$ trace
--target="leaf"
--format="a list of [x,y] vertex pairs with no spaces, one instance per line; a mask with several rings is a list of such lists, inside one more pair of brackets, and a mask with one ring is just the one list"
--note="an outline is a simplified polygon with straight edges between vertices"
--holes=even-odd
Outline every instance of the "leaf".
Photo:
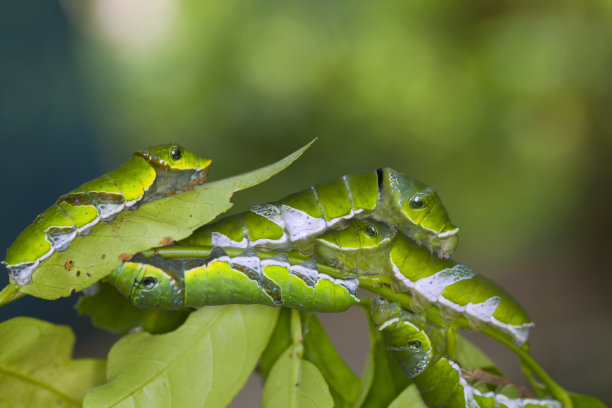
[[27,406],[36,407],[58,406],[67,407],[80,407],[86,389],[104,382],[105,361],[96,359],[82,359],[72,360],[71,355],[75,339],[74,335],[69,327],[56,325],[32,318],[19,317],[0,323],[0,406],[7,407]]
[[94,294],[80,297],[76,305],[79,314],[90,316],[95,326],[112,332],[125,334],[134,328],[139,327],[150,333],[159,334],[171,331],[179,327],[193,310],[188,308],[179,310],[141,309],[136,307],[126,298],[122,295],[111,285],[107,283],[100,283],[98,291]]
[[264,378],[267,378],[272,368],[278,359],[291,344],[291,309],[285,308],[281,308],[275,328],[265,349],[261,356],[260,367]]
[[321,372],[329,387],[332,396],[334,400],[334,406],[338,408],[345,406],[351,406],[355,402],[359,395],[360,383],[360,379],[348,366],[338,353],[326,333],[315,314],[308,312],[302,312],[303,330],[304,358],[316,365]]
[[418,390],[415,385],[410,385],[403,390],[399,395],[389,406],[389,408],[402,408],[406,407],[415,408],[427,408],[426,404],[423,401]]
[[[134,211],[125,211],[118,214],[116,219],[110,223],[99,223],[87,237],[77,237],[66,251],[55,253],[34,272],[32,284],[17,287],[19,294],[14,293],[15,282],[4,288],[0,297],[3,304],[24,293],[49,300],[69,296],[73,290],[80,291],[106,276],[118,265],[124,257],[189,236],[196,228],[209,222],[218,215],[228,210],[233,204],[229,201],[234,193],[261,183],[284,169],[303,154],[314,141],[285,158],[273,164],[248,173],[204,185],[194,190],[148,203]],[[68,271],[65,266],[70,260],[72,267]]]
[[362,383],[361,392],[355,407],[387,407],[400,392],[402,389],[397,389],[389,366],[385,344],[370,319],[368,319],[369,323],[370,341],[370,349],[364,369],[364,373],[362,377]]
[[301,358],[302,344],[298,343],[291,346],[282,354],[272,369],[263,389],[262,402],[262,408],[321,408],[334,406],[328,387],[322,375],[315,365]]
[[569,393],[575,408],[606,408],[607,406],[602,402],[596,398],[591,396],[584,395],[573,393]]
[[85,408],[98,407],[219,407],[226,406],[242,387],[251,373],[273,330],[279,309],[256,305],[226,305],[204,307],[191,314],[182,326],[170,333],[157,335],[141,332],[129,334],[118,341],[109,352],[107,374],[108,382],[87,392],[84,403]]
[[461,335],[457,334],[456,338],[457,342],[456,361],[461,367],[469,371],[472,371],[476,369],[485,369],[490,372],[494,373],[498,375],[503,375],[501,371],[490,358],[475,345]]
[[400,365],[400,364],[391,352],[387,351],[386,354],[387,366],[392,380],[395,387],[396,392],[403,390],[412,383],[411,379],[406,375]]

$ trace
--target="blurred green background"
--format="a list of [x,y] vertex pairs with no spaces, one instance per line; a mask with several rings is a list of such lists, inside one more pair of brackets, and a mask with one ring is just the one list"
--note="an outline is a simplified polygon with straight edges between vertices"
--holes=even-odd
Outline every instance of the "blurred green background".
[[[3,2],[0,6],[0,135],[4,152],[0,167],[3,191],[0,209],[3,225],[0,244],[5,249],[27,224],[64,192],[124,162],[133,151],[150,145],[175,141],[212,160],[211,180],[226,177],[273,162],[318,136],[319,140],[297,163],[262,186],[237,195],[235,212],[253,203],[273,200],[318,182],[352,172],[389,165],[436,187],[462,236],[456,258],[500,282],[526,306],[537,325],[531,341],[535,358],[566,388],[612,402],[612,309],[609,255],[611,251],[612,139],[612,1],[467,1],[454,3],[432,0],[346,1],[283,1],[67,0],[60,3],[33,0],[25,2]],[[77,355],[104,355],[114,338],[92,328],[88,320],[72,311],[73,298],[52,303],[27,297],[0,310],[2,320],[22,313],[73,326],[78,334]],[[326,317],[334,339],[357,371],[361,369],[367,345],[365,323],[358,312],[350,312],[349,318]],[[508,374],[520,379],[517,361],[495,345],[471,337],[499,359]]]

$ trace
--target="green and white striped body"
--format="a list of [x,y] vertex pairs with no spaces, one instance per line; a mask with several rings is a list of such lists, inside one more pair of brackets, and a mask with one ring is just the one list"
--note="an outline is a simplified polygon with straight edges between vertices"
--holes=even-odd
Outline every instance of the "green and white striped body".
[[506,395],[492,391],[481,390],[473,386],[461,376],[461,367],[455,362],[446,358],[440,358],[435,364],[413,380],[426,404],[430,407],[468,408],[539,408],[543,407],[552,408],[563,408],[561,402],[552,399],[512,398]]
[[453,408],[495,408],[499,407],[516,408],[534,408],[538,407],[563,408],[561,402],[550,399],[528,399],[512,398],[503,394],[475,387],[462,377],[461,367],[457,363],[445,357],[446,341],[441,330],[422,321],[420,317],[404,310],[398,305],[378,297],[372,303],[372,319],[385,340],[387,349],[397,359],[407,376],[411,378],[420,392],[425,403],[432,408],[442,407]]
[[449,258],[457,245],[458,228],[453,225],[435,190],[409,177],[389,168],[363,173],[346,175],[339,179],[314,186],[286,197],[276,202],[255,205],[245,212],[203,227],[178,244],[212,247],[254,248],[259,251],[298,251],[304,254],[311,254],[314,239],[330,230],[341,229],[354,218],[374,218],[400,229],[406,235],[442,258]]
[[386,225],[373,220],[354,220],[345,230],[331,231],[315,240],[314,260],[358,276],[365,274],[386,274],[392,276],[401,286],[412,294],[411,308],[418,313],[423,311],[432,304],[439,308],[444,319],[451,324],[460,315],[466,317],[473,329],[478,330],[487,325],[511,336],[516,345],[522,345],[527,339],[530,329],[534,326],[525,310],[508,292],[491,280],[473,271],[469,266],[435,257],[402,234],[393,230]]
[[135,153],[130,160],[118,168],[84,184],[59,198],[55,204],[36,217],[33,223],[26,227],[7,251],[6,259],[4,263],[9,271],[10,278],[21,285],[29,284],[33,272],[38,265],[56,251],[66,250],[77,236],[87,235],[100,221],[111,222],[119,212],[130,209],[134,209],[141,204],[152,201],[187,190],[204,183],[211,160],[200,158],[177,145],[161,145]]
[[138,307],[173,309],[211,305],[232,304],[261,304],[271,306],[281,306],[317,312],[338,312],[346,310],[359,301],[355,294],[358,284],[357,280],[339,280],[318,272],[316,263],[307,259],[301,264],[290,264],[286,255],[281,253],[270,259],[261,259],[254,250],[248,249],[238,256],[230,257],[220,248],[215,248],[208,258],[183,258],[165,259],[158,255],[149,258],[139,255],[124,263],[111,274],[111,283]]

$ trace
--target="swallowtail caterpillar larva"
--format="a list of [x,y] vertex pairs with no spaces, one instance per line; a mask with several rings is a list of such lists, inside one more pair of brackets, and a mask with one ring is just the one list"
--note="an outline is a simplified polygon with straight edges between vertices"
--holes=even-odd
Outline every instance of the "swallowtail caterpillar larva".
[[286,255],[281,253],[270,259],[261,259],[253,249],[248,249],[238,256],[230,257],[220,248],[215,248],[207,258],[175,258],[165,259],[159,255],[147,258],[140,254],[125,262],[111,274],[111,283],[137,306],[145,308],[179,309],[185,307],[194,307],[225,304],[261,304],[271,306],[281,306],[317,312],[338,312],[346,310],[359,301],[355,294],[358,284],[356,280],[339,280],[318,272],[316,263],[311,260],[305,259],[298,264],[291,264]]
[[460,366],[445,356],[446,341],[442,330],[423,322],[421,318],[382,298],[378,298],[372,301],[372,319],[383,337],[388,351],[394,355],[407,376],[411,378],[428,407],[435,408],[440,407],[457,408],[492,407],[532,408],[540,407],[562,408],[562,404],[558,401],[550,399],[528,399],[512,398],[503,394],[476,387],[463,378]]
[[331,231],[314,241],[314,257],[317,262],[326,264],[354,276],[366,274],[384,274],[392,276],[401,286],[412,294],[411,308],[419,314],[432,304],[439,308],[442,316],[448,323],[452,323],[460,315],[465,316],[474,330],[478,330],[487,325],[511,336],[515,344],[522,345],[527,339],[530,330],[534,325],[524,308],[503,288],[491,280],[475,272],[468,266],[456,262],[435,257],[402,234],[390,228],[386,224],[371,220],[354,220],[345,230]]
[[314,239],[330,230],[342,229],[354,218],[373,218],[397,228],[409,237],[437,254],[441,258],[449,258],[457,246],[459,230],[451,221],[435,190],[408,176],[389,168],[385,168],[370,172],[346,175],[339,179],[314,186],[288,196],[276,202],[255,205],[243,213],[221,219],[217,222],[202,227],[178,245],[215,247],[252,248],[259,251],[290,251],[297,250],[303,254],[311,254]]
[[4,263],[8,269],[10,277],[20,285],[28,284],[36,267],[55,252],[66,250],[77,236],[87,235],[99,221],[111,222],[119,212],[136,208],[140,205],[149,202],[193,188],[204,183],[211,160],[198,158],[191,152],[176,144],[167,144],[153,147],[137,152],[125,163],[118,168],[84,184],[59,198],[54,204],[38,216],[33,223],[26,227],[9,248]]

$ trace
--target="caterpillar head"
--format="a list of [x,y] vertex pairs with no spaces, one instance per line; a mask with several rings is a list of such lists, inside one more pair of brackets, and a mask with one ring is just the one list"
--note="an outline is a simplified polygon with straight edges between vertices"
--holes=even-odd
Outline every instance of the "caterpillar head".
[[458,243],[457,235],[459,230],[450,220],[448,214],[437,193],[434,189],[406,175],[389,168],[379,169],[379,181],[381,185],[383,205],[377,208],[376,219],[385,219],[398,225],[401,231],[433,252],[437,253],[440,258],[450,258]]
[[372,320],[384,338],[388,351],[392,353],[399,362],[406,375],[410,378],[414,378],[436,362],[444,352],[445,339],[442,330],[428,325],[418,316],[383,298],[377,298],[372,301],[371,310]]
[[130,299],[134,305],[144,308],[178,309],[183,307],[184,297],[183,283],[173,274],[159,264],[158,255],[151,258],[146,258],[140,255],[137,255],[129,261],[124,262],[111,273],[111,282],[122,294]]
[[177,144],[165,144],[151,147],[135,153],[144,159],[155,168],[162,168],[166,170],[190,170],[194,172],[192,178],[197,177],[203,178],[202,173],[205,175],[211,163],[211,160],[198,157],[190,151]]
[[360,220],[356,219],[350,222],[345,229],[331,231],[316,239],[314,244],[316,257],[320,261],[349,273],[360,275],[377,272],[382,265],[377,265],[376,262],[386,263],[388,259],[382,253],[391,249],[396,232],[385,224],[380,222],[369,219]]

